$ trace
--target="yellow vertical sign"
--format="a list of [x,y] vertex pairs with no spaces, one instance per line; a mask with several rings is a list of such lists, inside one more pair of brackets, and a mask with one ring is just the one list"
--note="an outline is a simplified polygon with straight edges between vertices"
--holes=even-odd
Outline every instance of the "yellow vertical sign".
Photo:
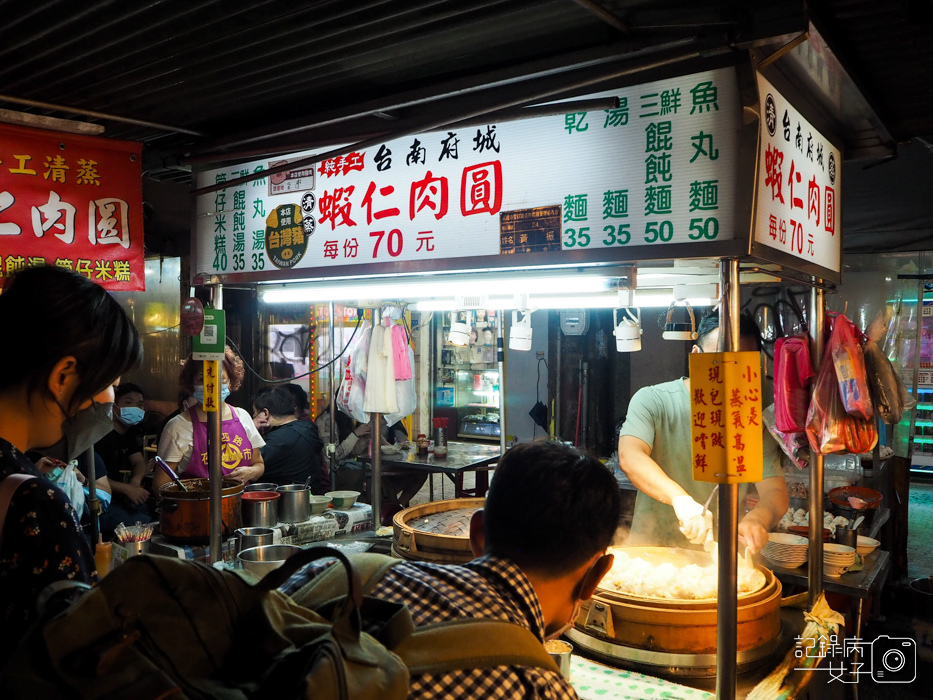
[[731,353],[695,353],[690,355],[691,429],[694,480],[717,483],[737,483],[756,482],[762,479],[763,454],[762,450],[761,365],[759,352],[735,352]]
[[203,376],[203,387],[204,391],[203,410],[208,413],[213,412],[217,412],[220,404],[220,386],[221,382],[220,361],[204,361]]

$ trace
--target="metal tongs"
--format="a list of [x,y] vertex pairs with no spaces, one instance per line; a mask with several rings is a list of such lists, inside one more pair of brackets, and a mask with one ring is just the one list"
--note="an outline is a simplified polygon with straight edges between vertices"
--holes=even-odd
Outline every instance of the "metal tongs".
[[181,481],[178,476],[174,471],[163,459],[158,456],[154,456],[154,461],[172,480],[182,491],[187,492],[188,490],[186,486]]

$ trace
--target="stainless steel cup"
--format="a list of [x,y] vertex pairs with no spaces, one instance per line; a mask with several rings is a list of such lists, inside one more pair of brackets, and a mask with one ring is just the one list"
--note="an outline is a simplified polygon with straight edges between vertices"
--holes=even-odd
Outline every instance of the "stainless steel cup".
[[563,677],[569,680],[571,671],[571,657],[573,650],[573,645],[561,639],[551,640],[545,643],[545,647],[552,659],[557,665]]
[[310,489],[301,484],[292,484],[277,487],[277,492],[281,495],[278,505],[278,516],[280,522],[294,523],[307,521],[311,518],[310,495]]
[[850,547],[857,550],[857,544],[858,530],[854,530],[837,528],[835,532],[835,542],[838,544]]
[[128,557],[148,553],[150,540],[144,540],[140,541],[135,541],[121,542],[120,545],[126,549]]
[[241,528],[235,531],[236,541],[236,553],[238,554],[243,550],[256,547],[274,544],[274,530],[266,527],[248,527],[246,528]]

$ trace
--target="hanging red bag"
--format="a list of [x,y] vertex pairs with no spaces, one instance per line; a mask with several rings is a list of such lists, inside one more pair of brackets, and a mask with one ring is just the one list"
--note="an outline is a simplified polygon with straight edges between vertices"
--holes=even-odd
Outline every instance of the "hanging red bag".
[[833,321],[833,330],[820,363],[808,412],[806,433],[812,449],[822,454],[829,454],[847,452],[858,454],[871,450],[877,441],[877,432],[872,421],[846,413],[834,359],[834,352],[847,335],[843,332],[837,333],[837,328],[841,321],[851,324],[844,316],[837,316]]
[[873,410],[861,341],[863,337],[861,333],[851,321],[843,315],[838,315],[835,319],[827,353],[831,356],[839,385],[840,398],[847,414],[867,420],[873,419]]
[[809,385],[814,373],[810,357],[808,337],[804,335],[778,338],[775,345],[774,356],[775,378],[774,383],[775,405],[775,426],[781,433],[799,433],[805,430],[810,396]]

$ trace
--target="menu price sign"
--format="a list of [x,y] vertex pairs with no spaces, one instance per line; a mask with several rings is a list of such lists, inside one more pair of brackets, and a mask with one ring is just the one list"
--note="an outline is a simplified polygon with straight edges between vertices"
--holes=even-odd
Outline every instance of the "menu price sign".
[[756,211],[754,237],[755,243],[838,273],[841,269],[841,181],[842,159],[840,150],[818,131],[759,73],[758,80],[761,119],[757,179]]
[[[400,138],[317,162],[315,166],[265,177],[196,197],[195,274],[234,277],[284,269],[329,270],[362,264],[425,262],[472,257],[545,253],[550,257],[640,247],[662,248],[669,244],[701,245],[735,238],[734,206],[743,110],[734,68],[722,68],[584,95],[567,104],[568,111],[584,99],[616,98],[616,107],[448,129]],[[220,184],[264,172],[281,161],[262,160],[196,173],[197,187]],[[278,209],[277,219],[291,219],[291,224],[271,224],[267,217]],[[314,156],[312,150],[289,155],[289,161]],[[281,206],[300,207],[300,214],[281,214]]]
[[760,354],[756,352],[732,352],[728,353],[693,353],[689,359],[693,474],[694,481],[731,484],[757,482],[763,478],[762,414]]

